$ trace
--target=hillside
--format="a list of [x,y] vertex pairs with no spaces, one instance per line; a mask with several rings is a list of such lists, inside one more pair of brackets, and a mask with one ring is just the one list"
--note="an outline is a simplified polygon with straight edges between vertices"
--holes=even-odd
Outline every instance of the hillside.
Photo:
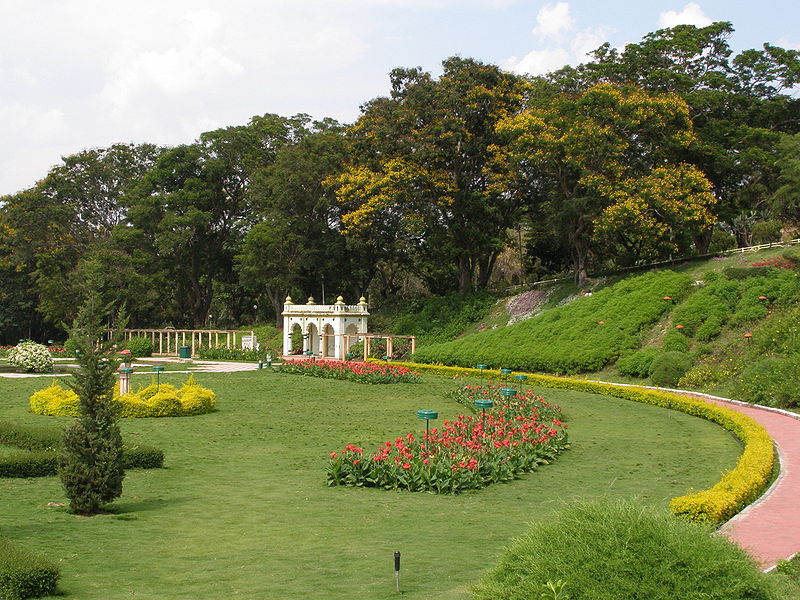
[[[642,382],[722,393],[748,401],[787,407],[800,406],[800,384],[795,381],[800,368],[800,252],[792,248],[778,248],[756,253],[710,259],[611,280],[585,295],[576,293],[564,298],[566,286],[538,291],[531,301],[533,317],[505,326],[496,326],[500,315],[513,322],[507,310],[515,303],[502,301],[467,328],[465,335],[447,342],[422,344],[413,358],[418,361],[467,366],[483,363],[498,368],[602,378],[608,380]],[[494,327],[486,327],[494,319]]]

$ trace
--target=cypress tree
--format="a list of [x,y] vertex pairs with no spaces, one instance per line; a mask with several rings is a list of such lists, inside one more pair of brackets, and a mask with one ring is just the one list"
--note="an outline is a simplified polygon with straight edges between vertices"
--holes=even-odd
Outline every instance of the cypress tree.
[[69,385],[79,397],[79,416],[64,431],[62,437],[63,447],[59,465],[59,473],[65,493],[70,501],[70,512],[83,515],[93,515],[102,511],[102,506],[121,496],[124,474],[122,455],[122,437],[117,421],[118,404],[113,401],[113,388],[116,381],[116,370],[119,363],[114,355],[112,341],[103,340],[102,316],[98,296],[90,296],[79,312],[70,334],[76,343],[78,368]]

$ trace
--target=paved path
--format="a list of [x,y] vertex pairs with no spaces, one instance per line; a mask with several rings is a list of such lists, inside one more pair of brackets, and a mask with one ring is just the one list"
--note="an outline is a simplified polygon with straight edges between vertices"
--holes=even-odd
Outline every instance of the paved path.
[[749,416],[764,426],[776,444],[781,464],[780,476],[764,496],[731,519],[720,529],[724,534],[744,548],[767,570],[773,568],[779,559],[787,559],[800,551],[800,415],[784,411],[778,411],[756,406],[698,394],[704,400],[736,410]]

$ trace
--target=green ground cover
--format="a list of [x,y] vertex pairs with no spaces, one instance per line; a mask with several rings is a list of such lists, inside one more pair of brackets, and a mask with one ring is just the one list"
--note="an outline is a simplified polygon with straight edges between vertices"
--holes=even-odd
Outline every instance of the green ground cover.
[[[48,503],[65,502],[57,477],[4,481],[0,501],[6,510],[2,535],[60,563],[62,599],[285,598],[368,599],[395,598],[391,552],[402,551],[404,598],[467,599],[469,587],[490,567],[510,540],[526,530],[529,522],[546,519],[572,498],[636,497],[665,507],[671,497],[714,484],[722,471],[733,467],[740,451],[738,443],[718,426],[683,414],[616,399],[559,390],[541,390],[542,395],[561,406],[569,419],[571,448],[551,464],[514,482],[455,496],[325,486],[325,467],[330,451],[351,443],[371,447],[400,433],[425,427],[414,415],[418,408],[437,409],[441,419],[453,417],[461,408],[444,395],[456,386],[452,380],[425,375],[415,386],[373,386],[264,372],[196,375],[197,382],[218,392],[218,411],[188,419],[141,419],[121,422],[124,438],[164,449],[166,469],[129,472],[114,514],[79,519]],[[50,383],[47,379],[0,380],[0,417],[22,423],[62,425],[67,419],[32,415],[27,410],[27,399],[33,391]],[[163,375],[162,381],[180,385],[186,376]]]

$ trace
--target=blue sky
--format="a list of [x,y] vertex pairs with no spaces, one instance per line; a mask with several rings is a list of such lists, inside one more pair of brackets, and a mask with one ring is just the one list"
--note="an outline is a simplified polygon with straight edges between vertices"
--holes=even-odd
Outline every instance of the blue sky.
[[30,187],[66,154],[119,142],[190,143],[206,130],[247,122],[254,114],[275,113],[286,115],[305,112],[318,119],[327,115],[348,123],[357,117],[360,103],[388,92],[388,71],[397,66],[419,66],[437,73],[442,59],[452,55],[477,58],[519,72],[543,73],[561,66],[581,63],[586,52],[607,41],[616,46],[639,41],[647,32],[681,23],[702,25],[721,20],[731,21],[737,31],[729,42],[736,51],[771,43],[800,50],[800,3],[793,1],[729,2],[702,0],[695,2],[654,0],[650,2],[578,0],[559,2],[520,0],[231,0],[224,3],[201,0],[138,0],[134,2],[99,0],[40,0],[28,3],[0,0],[0,187],[0,196]]

